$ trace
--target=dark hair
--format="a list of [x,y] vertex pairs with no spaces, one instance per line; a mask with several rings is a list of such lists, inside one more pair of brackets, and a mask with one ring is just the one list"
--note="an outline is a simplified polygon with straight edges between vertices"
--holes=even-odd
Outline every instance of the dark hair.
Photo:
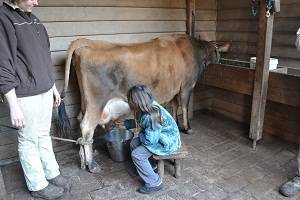
[[152,129],[156,129],[157,125],[160,124],[161,125],[163,121],[162,118],[161,113],[161,109],[157,106],[153,105],[154,98],[152,93],[150,89],[147,86],[143,85],[136,85],[129,89],[128,93],[127,94],[128,103],[130,107],[134,112],[134,116],[137,120],[141,115],[146,113],[150,115],[151,119],[151,127]]

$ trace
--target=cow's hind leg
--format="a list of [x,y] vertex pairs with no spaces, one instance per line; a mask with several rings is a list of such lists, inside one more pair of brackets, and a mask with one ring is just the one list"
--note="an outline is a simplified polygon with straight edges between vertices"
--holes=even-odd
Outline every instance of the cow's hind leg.
[[183,88],[185,89],[181,89],[180,94],[181,105],[183,118],[183,128],[182,132],[187,133],[185,134],[190,134],[192,133],[192,129],[190,127],[188,115],[189,100],[190,100],[193,88]]
[[88,121],[92,121],[93,120],[88,120],[86,116],[85,116],[81,124],[80,123],[82,134],[82,138],[80,142],[79,140],[79,144],[81,144],[80,152],[79,152],[81,160],[81,168],[85,168],[85,166],[88,166],[88,170],[92,173],[96,173],[101,171],[101,169],[100,167],[94,159],[93,156],[93,135],[97,124],[92,124]]
[[172,100],[171,102],[172,104],[171,103],[172,107],[172,115],[173,117],[176,121],[177,125],[179,125],[179,122],[177,113],[179,104],[179,99],[177,94]]

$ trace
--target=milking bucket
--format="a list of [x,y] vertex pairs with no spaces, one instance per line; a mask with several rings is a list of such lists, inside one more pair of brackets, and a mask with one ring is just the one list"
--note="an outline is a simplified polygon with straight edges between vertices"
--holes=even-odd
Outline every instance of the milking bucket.
[[125,129],[120,129],[114,128],[105,134],[105,138],[107,147],[109,152],[109,154],[112,160],[118,162],[123,162],[127,160],[130,156],[130,143],[134,135],[133,132],[130,131]]

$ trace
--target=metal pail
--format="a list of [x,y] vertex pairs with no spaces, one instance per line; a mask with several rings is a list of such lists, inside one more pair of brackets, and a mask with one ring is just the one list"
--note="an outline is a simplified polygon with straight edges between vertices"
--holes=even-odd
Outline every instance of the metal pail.
[[116,129],[116,128],[111,130],[105,134],[105,139],[106,143],[111,159],[117,162],[122,162],[128,159],[130,155],[130,143],[134,135],[133,132],[130,131],[125,129]]

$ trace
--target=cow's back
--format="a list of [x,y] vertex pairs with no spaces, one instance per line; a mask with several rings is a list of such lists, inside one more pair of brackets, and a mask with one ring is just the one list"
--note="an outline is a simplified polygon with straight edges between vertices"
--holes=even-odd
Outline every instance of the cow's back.
[[87,76],[87,80],[94,80],[91,87],[95,87],[102,84],[101,89],[104,96],[108,96],[126,93],[129,88],[136,84],[143,84],[147,85],[153,90],[155,95],[160,103],[165,103],[170,101],[175,95],[179,93],[181,86],[195,80],[198,74],[195,64],[193,49],[189,38],[184,35],[178,35],[163,37],[142,43],[126,44],[118,44],[109,48],[99,49],[91,48],[82,48],[75,51],[76,56],[80,62],[79,67],[87,69],[81,69],[83,76]]

